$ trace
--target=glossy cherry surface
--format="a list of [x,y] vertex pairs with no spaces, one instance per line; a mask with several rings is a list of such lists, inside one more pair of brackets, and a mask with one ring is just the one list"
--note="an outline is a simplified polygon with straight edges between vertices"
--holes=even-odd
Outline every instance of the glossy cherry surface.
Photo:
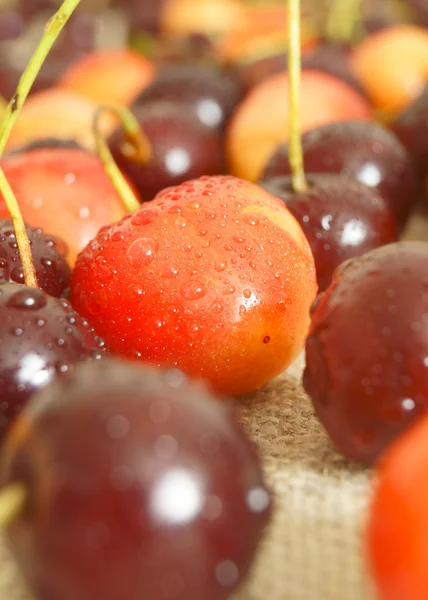
[[376,460],[388,445],[421,414],[428,409],[428,243],[404,242],[383,247],[352,261],[338,272],[334,282],[316,304],[313,310],[311,327],[306,347],[307,364],[304,375],[305,388],[312,400],[318,416],[338,450],[349,459],[368,464]]
[[255,184],[231,177],[218,176],[201,178],[161,191],[153,201],[144,204],[133,214],[99,231],[98,235],[79,256],[70,282],[70,298],[75,309],[89,320],[106,342],[111,351],[132,359],[179,368],[191,376],[207,379],[218,392],[237,395],[257,389],[285,370],[302,351],[309,324],[309,310],[317,291],[314,262],[308,242],[298,222],[280,201]]
[[110,146],[117,164],[135,185],[142,199],[146,201],[154,198],[158,192],[166,188],[203,175],[214,175],[224,172],[224,160],[223,145],[219,134],[214,130],[202,124],[191,110],[180,105],[167,101],[154,102],[137,106],[133,111],[140,125],[150,142],[152,149],[152,158],[147,164],[143,164],[127,154],[126,140],[122,129],[116,131],[110,138]]
[[229,72],[213,66],[190,64],[182,64],[165,67],[151,85],[143,91],[135,103],[137,107],[162,101],[174,103],[179,103],[187,107],[200,121],[204,125],[217,131],[222,130],[225,126],[229,118],[242,97],[242,91],[238,77]]
[[68,301],[50,297],[40,290],[13,283],[0,283],[0,395],[1,399],[0,414],[0,438],[4,435],[9,426],[35,391],[45,386],[55,378],[71,369],[75,363],[84,359],[100,357],[103,346],[101,341],[88,326],[88,322],[80,317],[72,308]]
[[[410,157],[405,149],[394,135],[381,126],[372,122],[346,121],[341,123],[328,124],[305,133],[302,138],[305,170],[309,173],[336,173],[352,177],[378,191],[389,204],[400,226],[404,225],[414,205],[416,194],[416,182],[414,170]],[[288,146],[283,144],[273,156],[265,171],[265,177],[288,174],[290,173]]]
[[319,289],[321,291],[328,287],[335,269],[344,261],[386,244],[397,241],[398,233],[394,217],[384,199],[374,190],[358,182],[339,175],[320,174],[308,176],[309,189],[303,193],[295,193],[292,187],[291,178],[287,176],[269,178],[261,183],[269,192],[282,200],[298,221],[306,235],[314,255]]
[[27,487],[29,496],[25,512],[8,529],[11,544],[34,593],[42,600],[57,598],[64,600],[164,600],[171,597],[180,600],[226,600],[246,576],[270,513],[270,496],[264,484],[259,460],[254,447],[238,424],[235,414],[224,400],[220,402],[199,386],[188,384],[181,372],[167,372],[125,362],[107,360],[96,364],[82,365],[37,396],[10,436],[3,456],[2,483],[21,480]]
[[[41,229],[34,229],[27,226],[26,230],[30,245],[38,282],[41,289],[48,294],[55,297],[61,297],[67,287],[71,272],[66,257],[66,248],[61,241],[44,233]],[[0,280],[24,284],[24,275],[18,246],[12,222],[7,220],[0,220]]]

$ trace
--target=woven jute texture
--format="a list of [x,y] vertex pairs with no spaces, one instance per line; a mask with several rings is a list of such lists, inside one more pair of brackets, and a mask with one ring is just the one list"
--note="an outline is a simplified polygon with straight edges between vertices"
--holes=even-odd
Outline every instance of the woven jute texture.
[[[233,600],[377,600],[368,572],[364,556],[364,530],[373,488],[373,477],[371,473],[342,459],[332,447],[324,431],[314,415],[310,401],[302,389],[301,378],[304,362],[302,356],[288,372],[242,403],[242,416],[245,427],[260,449],[267,480],[275,496],[275,507],[273,519],[260,550],[250,578]],[[0,600],[32,600],[25,588],[4,543],[0,541]],[[409,239],[428,239],[428,221],[419,217],[413,221],[405,237]]]

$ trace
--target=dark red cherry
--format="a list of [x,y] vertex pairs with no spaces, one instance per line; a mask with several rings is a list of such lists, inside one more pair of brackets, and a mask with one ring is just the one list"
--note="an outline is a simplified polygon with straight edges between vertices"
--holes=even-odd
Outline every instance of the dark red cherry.
[[160,101],[141,105],[134,108],[134,113],[142,129],[151,143],[153,156],[147,164],[143,164],[128,154],[122,129],[117,130],[110,139],[110,146],[117,164],[135,185],[141,197],[145,200],[152,200],[160,190],[205,175],[220,174],[224,172],[224,156],[222,140],[216,131],[202,124],[196,116],[186,107],[166,101]]
[[348,58],[349,50],[349,46],[324,42],[311,52],[303,56],[302,61],[302,68],[307,69],[321,71],[342,80],[352,87],[362,95],[367,97],[363,87],[356,76],[353,73]]
[[238,77],[234,75],[229,71],[222,70],[215,66],[192,64],[182,64],[165,67],[159,74],[152,84],[145,89],[136,101],[135,106],[140,106],[165,101],[176,103],[186,106],[200,121],[204,125],[217,131],[223,130],[236,106],[242,98],[243,94]]
[[335,277],[335,281],[318,301],[312,315],[312,323],[306,347],[305,388],[311,398],[318,416],[338,450],[350,460],[371,464],[397,436],[428,408],[428,243],[404,242],[378,249],[350,262]]
[[79,365],[73,373],[58,380],[34,398],[4,447],[1,485],[21,481],[29,492],[25,511],[8,528],[9,539],[26,578],[37,599],[51,600],[227,600],[246,576],[270,513],[270,496],[265,486],[258,456],[227,403],[218,401],[199,386],[188,384],[180,372],[165,372],[126,362],[107,360],[93,365]]
[[[61,297],[67,287],[71,272],[70,267],[66,259],[66,250],[63,243],[51,236],[47,235],[40,229],[35,229],[27,226],[26,229],[31,248],[33,260],[36,271],[39,287],[49,295],[57,297]],[[0,281],[20,283],[25,283],[20,255],[12,222],[7,220],[0,220]]]
[[115,8],[124,11],[129,20],[129,24],[132,32],[136,34],[143,32],[157,33],[159,29],[162,10],[168,0],[144,0],[144,3],[140,0],[112,0],[111,4]]
[[287,176],[268,179],[261,183],[268,191],[282,200],[299,222],[310,244],[315,260],[319,290],[324,290],[331,282],[333,272],[341,263],[375,248],[397,240],[398,234],[394,217],[383,198],[372,189],[352,179],[337,175],[319,174],[307,176],[308,191],[298,194],[293,191],[291,178]]
[[286,71],[286,57],[282,51],[280,54],[276,53],[267,56],[263,55],[252,59],[242,64],[240,68],[240,77],[243,88],[246,93],[250,92],[254,87],[261,83],[266,79],[273,75]]
[[[389,204],[400,226],[404,225],[414,205],[417,190],[414,169],[407,151],[393,134],[378,124],[370,122],[346,121],[341,123],[328,124],[305,133],[302,138],[305,168],[308,173],[336,173],[352,177],[379,192]],[[283,144],[277,151],[266,168],[264,178],[290,173],[288,146]]]
[[0,439],[35,391],[45,386],[55,378],[71,369],[75,363],[87,358],[100,357],[103,344],[89,327],[87,322],[74,311],[67,300],[50,297],[40,290],[13,283],[0,283]]
[[419,177],[423,180],[428,174],[428,87],[426,87],[420,96],[407,108],[401,113],[391,125],[391,129],[400,140],[409,153],[416,168]]

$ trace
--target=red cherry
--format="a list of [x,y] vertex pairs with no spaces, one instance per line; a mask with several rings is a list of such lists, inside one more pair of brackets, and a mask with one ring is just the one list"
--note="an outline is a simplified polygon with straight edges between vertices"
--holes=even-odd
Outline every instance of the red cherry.
[[394,217],[386,202],[375,190],[347,177],[336,175],[321,174],[306,176],[309,187],[308,191],[298,194],[293,191],[291,178],[286,176],[268,179],[261,183],[268,191],[283,201],[300,224],[310,244],[315,260],[319,291],[326,289],[331,282],[333,272],[344,261],[361,255],[368,251],[397,240],[398,232]]
[[304,376],[304,385],[313,402],[316,412],[336,447],[345,456],[361,463],[371,463],[419,415],[428,408],[428,243],[405,242],[386,246],[358,258],[341,268],[331,286],[315,305],[312,316],[312,323],[306,347],[307,364]]
[[224,172],[223,144],[220,136],[216,131],[202,124],[198,118],[189,108],[167,101],[154,102],[137,106],[133,111],[152,148],[152,159],[145,165],[128,155],[124,131],[120,128],[111,136],[110,145],[113,155],[118,165],[133,183],[144,200],[152,200],[158,192],[164,189],[203,175],[216,175]]
[[[69,249],[69,262],[74,263],[75,257],[96,234],[101,227],[121,218],[126,212],[121,200],[111,183],[100,160],[95,156],[81,149],[62,147],[40,147],[36,145],[20,153],[11,154],[3,159],[1,164],[7,178],[16,196],[25,221],[34,227],[39,227],[57,237],[64,239]],[[0,195],[0,217],[8,218],[9,214],[5,204]]]
[[108,360],[86,366],[81,365],[35,398],[12,433],[2,455],[2,484],[22,482],[28,491],[28,501],[24,512],[8,529],[10,541],[29,584],[38,598],[69,600],[163,600],[174,597],[189,600],[226,600],[246,576],[270,514],[270,496],[265,486],[258,456],[229,407],[198,386],[188,384],[180,372],[166,372],[124,362]]
[[[353,121],[346,121],[340,123],[328,124],[305,133],[302,137],[305,170],[309,173],[336,173],[353,177],[378,191],[389,204],[400,226],[404,225],[414,205],[416,193],[416,183],[414,169],[409,156],[405,149],[394,135],[379,125],[371,122]],[[272,158],[265,171],[265,177],[290,174],[288,146],[284,145],[279,148]]]
[[281,202],[256,185],[230,177],[204,177],[163,191],[152,202],[146,203],[134,214],[111,226],[101,229],[96,239],[79,255],[70,285],[72,305],[90,321],[114,352],[160,365],[176,366],[190,375],[208,379],[222,393],[237,394],[256,389],[284,370],[300,353],[307,330],[310,306],[316,292],[313,258],[307,241],[298,223]]

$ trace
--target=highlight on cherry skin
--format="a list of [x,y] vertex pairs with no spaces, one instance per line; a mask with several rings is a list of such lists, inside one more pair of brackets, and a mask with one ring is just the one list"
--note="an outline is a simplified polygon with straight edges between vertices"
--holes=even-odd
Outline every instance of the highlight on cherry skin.
[[111,358],[92,364],[82,364],[41,391],[19,418],[6,441],[0,464],[1,485],[22,484],[27,497],[23,509],[7,528],[9,541],[32,591],[41,599],[82,600],[163,600],[171,596],[184,600],[226,600],[246,576],[270,516],[271,498],[264,482],[257,451],[238,423],[234,410],[224,398],[216,398],[200,384],[189,383],[180,371],[152,369],[144,365]]
[[189,375],[208,379],[218,392],[237,395],[257,389],[279,374],[296,359],[303,347],[309,324],[309,309],[317,290],[314,260],[307,240],[300,226],[282,202],[255,184],[227,176],[201,177],[163,191],[151,202],[146,203],[134,214],[111,226],[102,228],[96,238],[79,254],[70,284],[70,299],[75,309],[88,320],[112,352],[154,364],[180,368]]

